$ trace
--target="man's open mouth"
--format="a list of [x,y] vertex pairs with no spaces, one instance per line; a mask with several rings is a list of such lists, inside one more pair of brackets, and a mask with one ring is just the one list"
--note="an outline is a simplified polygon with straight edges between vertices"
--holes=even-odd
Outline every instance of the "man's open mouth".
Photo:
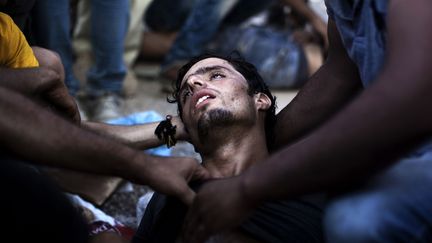
[[208,95],[206,95],[202,97],[198,99],[198,100],[195,106],[196,107],[204,101],[208,99],[209,98],[211,97]]
[[208,100],[215,98],[215,95],[213,94],[207,90],[205,92],[204,90],[195,95],[197,96],[195,98],[194,96],[195,106],[193,107],[198,108],[204,104],[207,103]]

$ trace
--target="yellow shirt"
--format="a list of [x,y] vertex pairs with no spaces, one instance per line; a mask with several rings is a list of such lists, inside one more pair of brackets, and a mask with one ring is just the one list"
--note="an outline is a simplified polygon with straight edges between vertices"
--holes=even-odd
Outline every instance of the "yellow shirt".
[[9,16],[5,14],[0,12],[0,66],[12,68],[21,68],[38,67],[39,64],[34,54],[25,37],[21,31]]

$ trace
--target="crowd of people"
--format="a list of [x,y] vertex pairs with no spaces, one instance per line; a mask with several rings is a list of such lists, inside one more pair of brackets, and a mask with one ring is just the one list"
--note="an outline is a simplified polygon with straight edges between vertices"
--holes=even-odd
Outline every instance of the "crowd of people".
[[[270,6],[273,1],[195,0],[174,2],[153,0],[143,18],[155,33],[151,38],[162,38],[167,45],[151,55],[163,58],[161,76],[173,80],[174,86],[168,101],[177,104],[178,115],[168,114],[163,121],[130,126],[111,125],[100,122],[115,116],[128,66],[124,61],[124,48],[128,27],[129,1],[91,1],[91,39],[94,62],[87,75],[87,88],[80,87],[73,73],[72,25],[70,10],[77,1],[26,1],[0,0],[0,185],[4,192],[0,205],[4,210],[2,233],[14,242],[127,242],[120,232],[109,224],[93,225],[77,210],[59,187],[39,171],[41,165],[124,178],[134,183],[150,186],[155,192],[131,241],[142,242],[430,242],[432,238],[432,196],[429,187],[432,182],[432,115],[428,113],[432,97],[432,56],[426,51],[432,48],[432,31],[426,26],[432,19],[432,3],[426,0],[404,1],[396,0],[326,1],[328,20],[327,24],[301,0],[286,0]],[[260,74],[260,60],[246,60],[241,49],[227,54],[212,41],[230,36],[232,29],[256,13],[278,6],[283,17],[268,11],[267,18],[288,21],[293,27],[293,14],[307,23],[301,33],[292,31],[286,39],[300,47],[292,51],[304,57],[281,68],[302,67],[307,73],[301,77],[301,68],[294,72],[301,80],[301,86],[295,98],[278,113],[269,77]],[[178,140],[190,142],[203,160],[187,157],[161,157],[144,154],[141,150],[161,145],[174,146]],[[96,111],[85,119],[78,90],[85,91],[85,101],[91,100]],[[309,44],[319,45],[324,62],[312,64]],[[156,13],[161,9],[170,12],[179,21],[167,21]],[[308,27],[313,35],[305,38]]]

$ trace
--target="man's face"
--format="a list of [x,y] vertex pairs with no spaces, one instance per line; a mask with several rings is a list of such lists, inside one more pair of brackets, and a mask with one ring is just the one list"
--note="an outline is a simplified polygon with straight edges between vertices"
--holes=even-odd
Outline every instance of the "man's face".
[[254,98],[248,94],[248,84],[244,77],[233,67],[227,61],[217,58],[208,58],[200,61],[191,67],[184,77],[181,84],[179,94],[183,121],[190,134],[192,140],[198,137],[202,143],[205,136],[213,126],[223,126],[231,124],[234,122],[237,124],[252,123],[256,120],[254,105]]

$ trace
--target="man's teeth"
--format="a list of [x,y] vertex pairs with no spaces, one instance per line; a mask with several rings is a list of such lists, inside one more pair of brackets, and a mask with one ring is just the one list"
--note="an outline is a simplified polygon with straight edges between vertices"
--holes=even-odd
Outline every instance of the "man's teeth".
[[196,107],[198,105],[205,100],[211,97],[207,95],[204,96],[198,99],[197,104],[196,102]]

